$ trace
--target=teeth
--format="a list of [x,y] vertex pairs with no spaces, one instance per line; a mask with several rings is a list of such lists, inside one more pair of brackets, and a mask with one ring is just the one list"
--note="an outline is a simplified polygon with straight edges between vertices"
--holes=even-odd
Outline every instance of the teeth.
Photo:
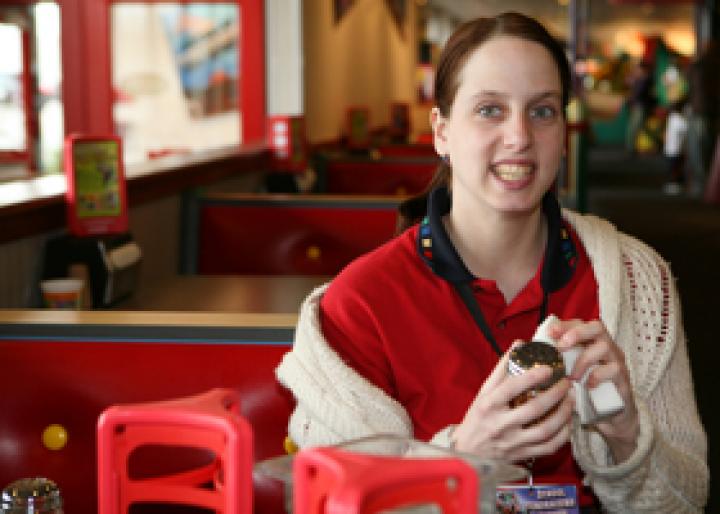
[[510,181],[519,180],[528,176],[532,170],[532,166],[525,165],[505,164],[500,164],[495,166],[495,170],[497,174],[501,179]]

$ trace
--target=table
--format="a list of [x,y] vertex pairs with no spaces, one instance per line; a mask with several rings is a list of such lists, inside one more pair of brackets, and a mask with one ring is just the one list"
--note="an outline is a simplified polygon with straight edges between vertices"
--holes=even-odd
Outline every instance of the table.
[[117,304],[114,309],[134,311],[169,311],[226,312],[296,314],[304,298],[316,287],[330,280],[328,276],[272,275],[233,276],[179,275],[143,286],[142,284],[133,296]]

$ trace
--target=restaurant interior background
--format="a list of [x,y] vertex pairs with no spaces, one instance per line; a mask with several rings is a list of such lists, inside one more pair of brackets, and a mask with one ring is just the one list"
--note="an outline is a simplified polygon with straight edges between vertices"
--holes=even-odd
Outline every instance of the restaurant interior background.
[[[307,140],[312,148],[339,142],[345,136],[347,106],[367,106],[371,131],[379,132],[390,123],[389,103],[406,101],[411,107],[411,142],[427,134],[432,85],[432,68],[441,46],[457,24],[468,17],[516,10],[536,16],[549,26],[577,58],[576,62],[594,145],[611,149],[623,147],[627,119],[626,104],[632,70],[650,48],[666,68],[657,71],[658,86],[666,96],[669,86],[662,82],[662,72],[672,65],[683,72],[705,42],[718,30],[716,1],[554,0],[265,0],[264,109],[268,115],[304,115]],[[173,3],[102,1],[109,11],[110,64],[109,127],[123,139],[128,177],[144,177],[156,164],[174,163],[248,143],[245,119],[238,85],[249,78],[241,64],[243,2]],[[94,62],[68,63],[73,54],[63,50],[67,37],[63,8],[75,1],[0,1],[0,190],[0,235],[14,232],[19,218],[31,219],[42,204],[63,202],[62,147],[64,134],[76,123],[64,99],[77,96],[73,84],[81,79],[66,70],[94,70]],[[182,193],[175,193],[130,206],[130,230],[144,251],[140,283],[150,285],[177,273],[182,243]],[[44,242],[64,231],[62,220],[37,224],[41,229],[21,232],[21,236],[0,238],[0,308],[28,308],[40,306],[38,286]],[[649,119],[636,144],[640,156],[659,156],[662,110],[657,118]],[[241,176],[211,186],[216,189],[253,192],[263,189],[262,170],[251,169]],[[80,101],[94,108],[103,99],[97,84],[86,85]],[[30,207],[18,204],[20,198],[31,199]]]
[[[336,139],[342,132],[346,105],[368,105],[371,127],[387,126],[389,101],[405,101],[413,105],[413,137],[428,130],[426,115],[431,93],[432,64],[453,27],[468,17],[515,9],[538,16],[560,39],[570,42],[570,0],[414,0],[396,3],[400,8],[388,9],[385,0],[360,0],[345,3],[349,6],[338,20],[330,2],[266,1],[268,114],[305,114],[308,140],[313,144]],[[111,6],[113,124],[124,140],[126,165],[147,161],[148,156],[221,147],[241,142],[241,130],[236,97],[239,9],[232,3],[161,4],[113,2]],[[54,2],[29,2],[29,8],[0,6],[0,42],[4,50],[0,65],[0,155],[4,155],[0,177],[23,176],[28,156],[13,169],[10,155],[31,154],[40,173],[60,172],[63,120],[60,5]],[[624,2],[608,0],[577,0],[583,25],[579,39],[580,72],[592,115],[604,120],[620,112],[633,63],[641,58],[647,41],[657,37],[684,66],[693,57],[700,34],[695,30],[699,7],[691,2]],[[35,106],[30,113],[23,94],[23,74],[30,75]]]
[[[20,0],[0,3],[0,175],[0,206],[19,208],[20,199],[57,198],[65,188],[61,168],[64,133],[92,130],[121,136],[128,176],[148,173],[146,166],[264,140],[264,115],[303,115],[310,149],[342,141],[346,128],[346,109],[354,105],[368,108],[370,132],[380,132],[389,125],[391,102],[410,104],[410,141],[427,136],[432,87],[432,68],[441,46],[454,27],[466,17],[516,9],[539,17],[575,54],[594,145],[622,146],[627,120],[626,99],[631,71],[649,48],[658,56],[657,87],[663,89],[662,73],[669,66],[687,67],[700,40],[708,39],[714,2],[638,2],[630,0],[356,0],[350,1],[252,0],[264,8],[265,51],[242,47],[243,2],[168,3],[89,0],[85,2]],[[44,230],[19,231],[28,216],[7,220],[6,237],[0,245],[0,307],[39,306],[38,280],[42,248],[54,224],[43,221]],[[179,271],[166,263],[179,261],[181,203],[178,197],[130,208],[131,230],[144,251],[141,282],[146,284]],[[663,120],[650,117],[637,145],[641,153],[658,154]],[[244,98],[247,84],[257,80],[257,71],[241,69],[247,51],[264,56],[263,86],[253,99]],[[76,6],[90,6],[107,16],[107,26],[97,24],[84,36],[76,30],[86,13]],[[261,187],[259,174],[246,173],[227,189],[253,191]]]

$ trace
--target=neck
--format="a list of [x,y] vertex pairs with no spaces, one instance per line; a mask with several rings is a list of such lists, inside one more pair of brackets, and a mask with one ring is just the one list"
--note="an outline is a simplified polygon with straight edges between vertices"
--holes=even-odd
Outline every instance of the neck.
[[460,203],[453,202],[453,206],[450,212],[444,219],[446,229],[459,255],[471,273],[477,277],[494,280],[508,302],[520,291],[535,274],[544,254],[547,238],[547,224],[540,204],[533,212],[515,213],[501,213],[494,211],[478,213],[475,206],[468,210]]

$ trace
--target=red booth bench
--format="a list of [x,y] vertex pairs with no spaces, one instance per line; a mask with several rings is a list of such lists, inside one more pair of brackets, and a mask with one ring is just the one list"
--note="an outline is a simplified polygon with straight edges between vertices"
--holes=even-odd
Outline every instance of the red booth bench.
[[206,194],[197,199],[197,231],[196,266],[191,271],[203,274],[239,274],[334,275],[355,258],[375,248],[394,236],[399,199],[395,197],[365,197],[313,195]]
[[[267,314],[262,315],[182,313],[2,311],[0,317],[0,354],[4,363],[0,378],[0,488],[19,478],[41,476],[52,479],[59,485],[65,502],[65,512],[75,514],[97,513],[95,432],[98,415],[108,406],[120,403],[135,403],[187,396],[218,387],[236,388],[240,392],[242,413],[254,428],[255,461],[285,453],[283,446],[292,399],[274,380],[274,369],[291,344],[295,315]],[[278,514],[283,512],[280,484],[255,476],[255,513]],[[58,451],[44,447],[41,434],[50,424],[59,424],[68,432],[67,444]],[[137,512],[178,512],[164,507]],[[158,459],[150,459],[146,464],[156,466],[169,464]],[[191,458],[180,454],[177,459]]]

